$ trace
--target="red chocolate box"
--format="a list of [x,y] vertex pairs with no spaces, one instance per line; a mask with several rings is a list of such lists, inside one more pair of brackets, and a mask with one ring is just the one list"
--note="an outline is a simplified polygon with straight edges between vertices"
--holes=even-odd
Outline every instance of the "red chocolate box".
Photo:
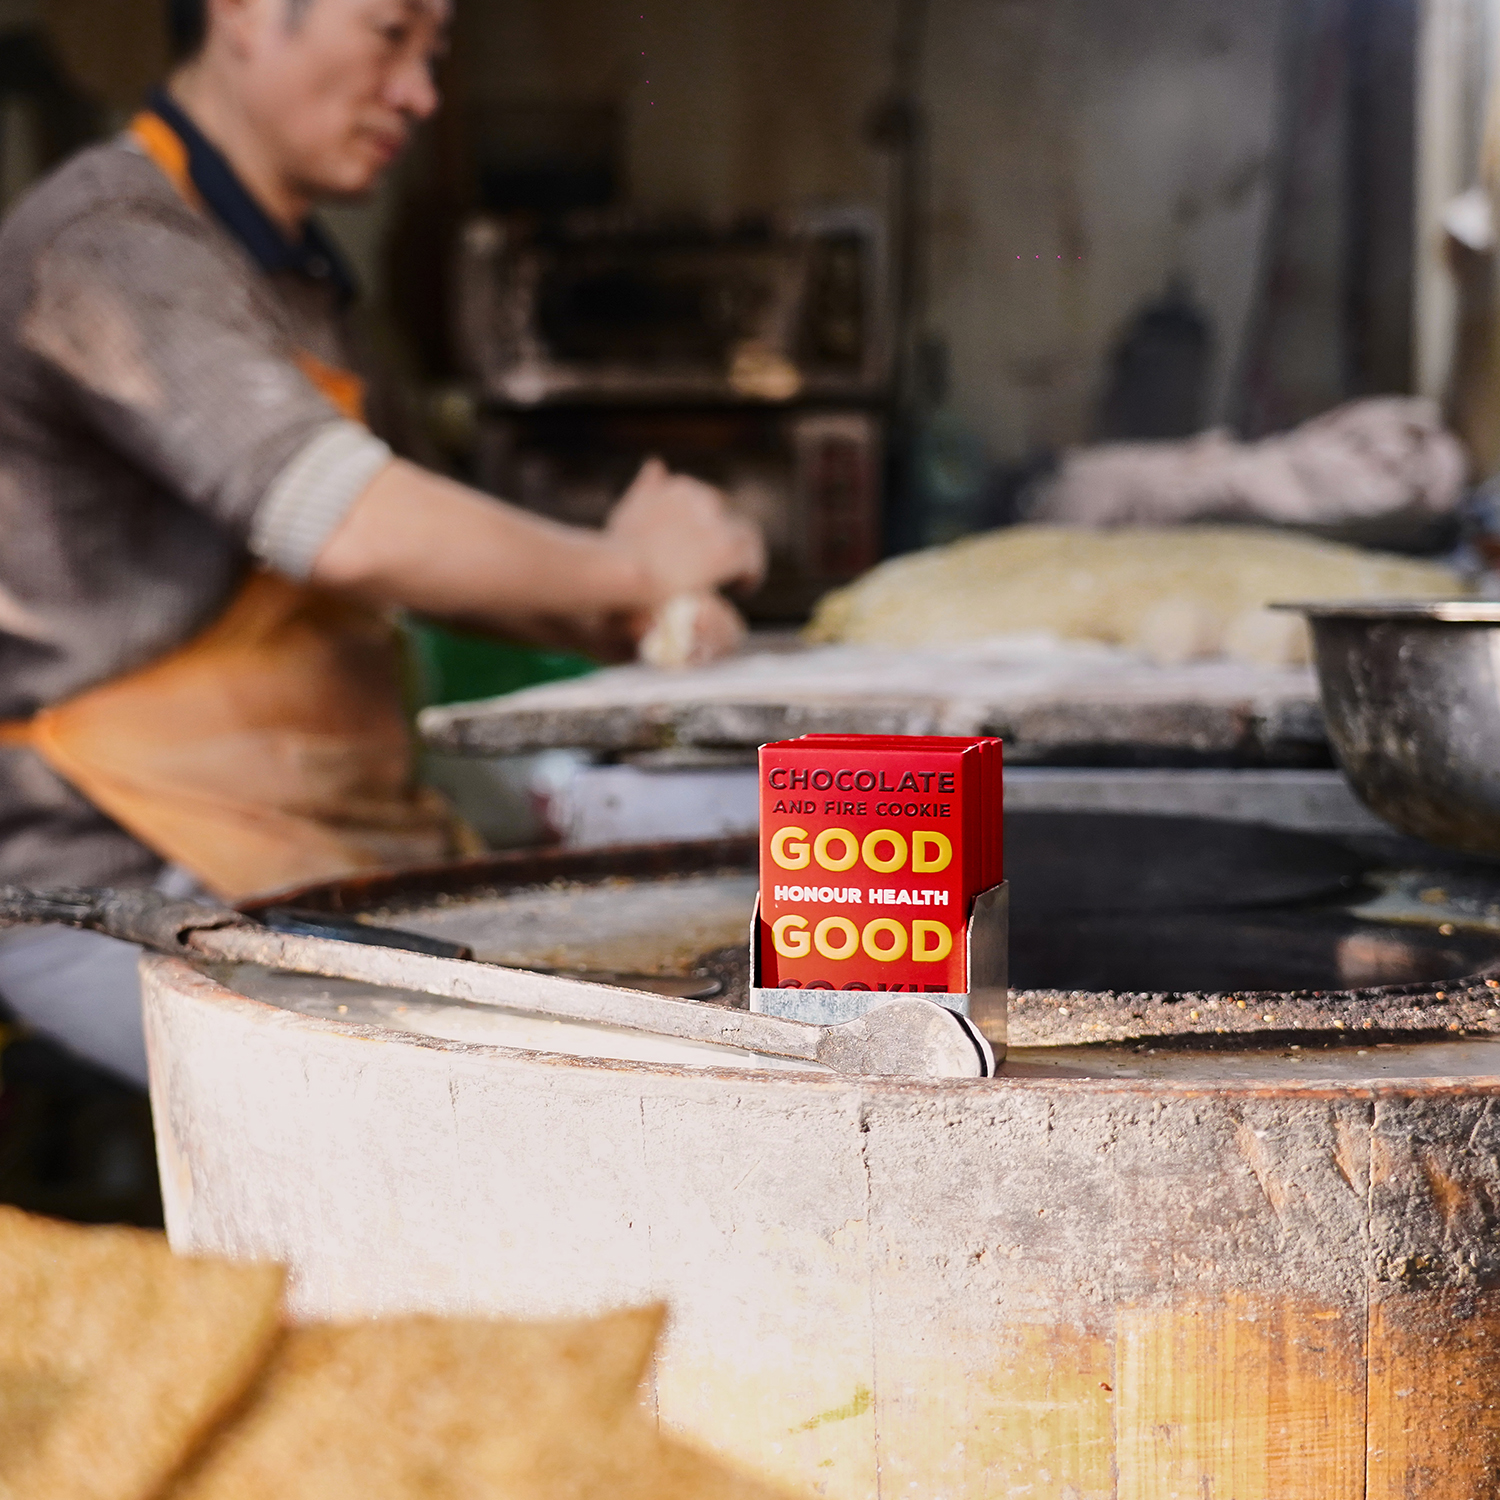
[[759,935],[759,987],[943,994],[967,992],[966,931],[972,898],[997,876],[999,784],[989,785],[988,768],[998,771],[999,757],[980,742],[955,739],[827,736],[769,744],[761,749],[761,923]]

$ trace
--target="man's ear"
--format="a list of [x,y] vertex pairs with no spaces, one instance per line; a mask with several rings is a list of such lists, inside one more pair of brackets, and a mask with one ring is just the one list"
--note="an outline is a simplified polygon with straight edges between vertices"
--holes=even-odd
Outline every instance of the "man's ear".
[[256,42],[269,20],[280,17],[285,0],[206,0],[206,23],[204,51],[209,52],[225,46],[234,56],[243,57],[256,50]]

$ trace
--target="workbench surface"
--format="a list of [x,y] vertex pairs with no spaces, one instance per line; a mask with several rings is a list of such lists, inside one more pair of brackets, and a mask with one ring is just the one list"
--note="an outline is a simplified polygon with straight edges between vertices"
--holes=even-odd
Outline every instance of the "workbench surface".
[[1032,637],[1008,637],[958,648],[899,651],[847,646],[793,648],[783,638],[707,668],[672,672],[632,664],[475,703],[428,708],[419,719],[422,737],[434,749],[471,755],[502,755],[562,746],[606,753],[744,751],[769,741],[811,732],[993,734],[1004,738],[1008,763],[1203,763],[1302,765],[1326,763],[1327,752],[1315,676],[1308,668],[1264,667],[1224,659],[1161,667],[1122,649]]

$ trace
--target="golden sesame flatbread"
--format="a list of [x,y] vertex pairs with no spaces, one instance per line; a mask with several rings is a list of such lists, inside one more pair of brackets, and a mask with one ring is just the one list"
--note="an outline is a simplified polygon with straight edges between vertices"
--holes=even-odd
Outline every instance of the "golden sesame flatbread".
[[314,1326],[291,1330],[246,1407],[170,1494],[172,1500],[512,1500],[777,1500],[775,1492],[660,1434],[640,1403],[640,1388],[664,1313],[650,1308],[581,1321],[529,1324],[408,1317],[351,1326]]
[[278,1341],[284,1274],[280,1268],[174,1257],[161,1234],[121,1228],[87,1228],[53,1222],[0,1206],[0,1500],[141,1500],[153,1496],[253,1381]]

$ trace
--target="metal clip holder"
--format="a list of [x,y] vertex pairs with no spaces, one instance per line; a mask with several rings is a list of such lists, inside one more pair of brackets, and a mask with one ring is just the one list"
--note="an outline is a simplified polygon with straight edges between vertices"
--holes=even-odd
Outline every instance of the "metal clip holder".
[[[973,897],[966,928],[968,992],[925,993],[921,996],[967,1017],[991,1045],[997,1062],[1004,1059],[1007,1043],[1009,882],[1002,882]],[[865,1014],[873,1006],[892,997],[890,992],[858,989],[762,987],[760,902],[757,894],[750,939],[751,976],[750,1011],[821,1025],[838,1025]]]

